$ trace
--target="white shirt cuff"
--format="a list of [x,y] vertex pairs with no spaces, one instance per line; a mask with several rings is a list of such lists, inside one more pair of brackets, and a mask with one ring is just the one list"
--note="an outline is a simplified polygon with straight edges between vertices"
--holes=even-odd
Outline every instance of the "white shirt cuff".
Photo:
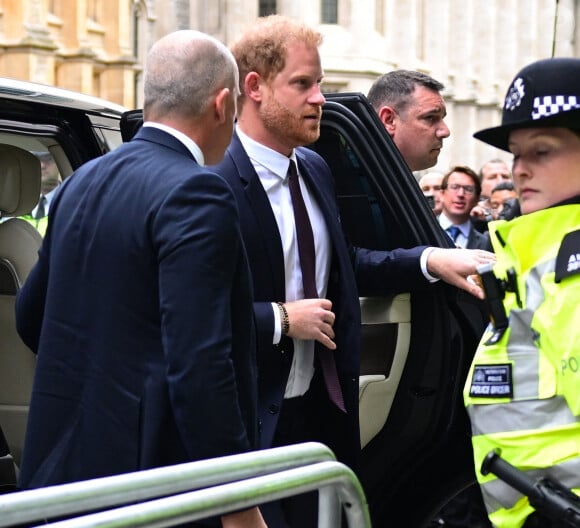
[[281,319],[280,310],[277,303],[272,303],[272,306],[274,318],[274,327],[273,340],[273,344],[278,344],[280,341],[282,336],[281,331],[282,328],[281,323]]
[[426,279],[431,283],[438,282],[440,279],[431,275],[427,270],[427,261],[429,256],[432,251],[437,248],[431,247],[427,247],[422,253],[420,259],[420,264],[421,270]]

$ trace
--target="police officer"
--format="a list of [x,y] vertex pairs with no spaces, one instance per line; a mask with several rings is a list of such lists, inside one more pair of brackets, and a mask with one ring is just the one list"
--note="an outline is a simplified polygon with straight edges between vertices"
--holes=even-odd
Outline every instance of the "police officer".
[[529,505],[528,499],[492,475],[484,477],[479,471],[486,454],[495,447],[501,449],[501,456],[535,480],[541,476],[550,476],[580,495],[580,58],[556,58],[537,61],[525,67],[516,75],[507,92],[500,126],[479,131],[476,138],[513,154],[513,177],[523,215],[511,220],[490,223],[491,240],[498,259],[493,271],[504,294],[503,302],[507,324],[505,328],[490,325],[478,348],[465,386],[464,397],[471,423],[476,471],[490,518],[495,527],[553,526]]

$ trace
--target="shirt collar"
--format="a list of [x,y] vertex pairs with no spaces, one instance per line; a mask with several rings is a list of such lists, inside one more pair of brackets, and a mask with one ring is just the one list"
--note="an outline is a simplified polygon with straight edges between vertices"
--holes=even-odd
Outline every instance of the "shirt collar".
[[205,165],[205,161],[203,153],[197,144],[189,137],[183,133],[169,126],[155,122],[147,121],[142,125],[159,129],[173,136],[185,146],[191,153],[199,165]]
[[54,196],[59,188],[60,184],[59,184],[46,194],[44,196],[46,200],[46,204],[49,205],[50,205]]
[[237,134],[248,156],[252,162],[259,164],[269,171],[282,179],[286,178],[289,166],[289,160],[296,162],[296,154],[294,149],[289,157],[288,157],[256,141],[248,136],[237,126]]
[[456,225],[459,229],[462,234],[467,238],[469,236],[469,232],[471,227],[471,221],[468,219],[465,223],[461,224],[452,224],[451,220],[442,212],[439,217],[439,222],[441,226],[445,230],[452,225]]

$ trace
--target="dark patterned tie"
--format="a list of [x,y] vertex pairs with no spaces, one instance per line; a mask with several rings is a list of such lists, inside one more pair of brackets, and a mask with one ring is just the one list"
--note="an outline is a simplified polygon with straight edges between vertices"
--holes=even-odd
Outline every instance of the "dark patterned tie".
[[41,195],[35,213],[34,218],[36,219],[40,219],[46,216],[46,197],[43,195]]
[[460,231],[459,227],[458,227],[454,225],[450,225],[446,230],[453,242],[455,243],[461,231]]
[[[299,258],[302,272],[303,289],[305,298],[317,298],[318,294],[316,286],[315,267],[315,250],[313,232],[300,187],[297,170],[294,161],[290,160],[288,175],[289,187],[294,213],[297,237]],[[317,347],[318,354],[325,382],[330,399],[341,411],[346,412],[342,393],[339,381],[333,352],[323,347]]]

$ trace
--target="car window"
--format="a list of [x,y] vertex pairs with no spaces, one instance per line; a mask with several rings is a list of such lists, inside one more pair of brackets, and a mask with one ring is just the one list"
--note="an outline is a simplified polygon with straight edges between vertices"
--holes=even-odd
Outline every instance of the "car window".
[[444,246],[448,245],[432,212],[426,203],[416,180],[367,100],[360,94],[338,94],[325,102],[320,139],[310,147],[323,156],[331,168],[336,181],[336,190],[340,206],[343,228],[354,245],[375,249],[407,248],[422,245]]
[[103,150],[105,152],[112,150],[121,145],[123,141],[119,128],[119,117],[113,118],[89,115],[89,117],[93,131]]
[[[119,127],[119,117],[86,114],[82,111],[67,110],[62,116],[54,109],[45,109],[42,114],[36,115],[31,111],[14,113],[18,119],[2,119],[6,114],[0,106],[0,145],[10,145],[24,149],[34,154],[41,163],[41,192],[39,196],[39,203],[31,212],[20,216],[35,227],[40,234],[44,236],[48,223],[51,202],[57,187],[83,163],[96,156],[106,153],[122,144],[122,139]],[[46,219],[42,214],[46,211]]]
[[335,179],[336,190],[341,216],[342,228],[352,244],[362,247],[373,248],[386,248],[390,245],[387,235],[387,228],[383,219],[383,213],[372,184],[362,167],[362,163],[357,154],[341,133],[336,130],[328,129],[314,148],[327,160]]

